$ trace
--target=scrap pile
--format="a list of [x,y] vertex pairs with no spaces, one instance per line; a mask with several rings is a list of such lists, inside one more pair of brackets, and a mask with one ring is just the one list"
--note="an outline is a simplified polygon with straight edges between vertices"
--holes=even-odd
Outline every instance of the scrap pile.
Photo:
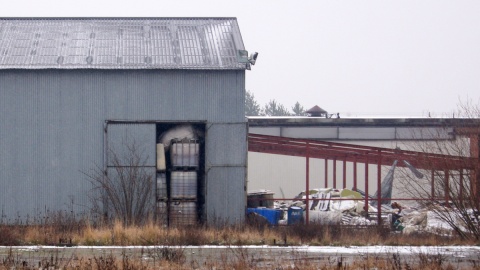
[[[318,188],[320,189],[313,189],[309,191],[309,222],[328,225],[377,225],[377,215],[378,209],[371,204],[365,205],[364,196],[359,192],[348,189]],[[292,203],[280,202],[275,202],[274,208],[288,212],[291,207],[300,207],[303,211],[304,220],[306,215],[305,210],[307,209],[305,192],[301,192]],[[384,224],[392,224],[392,217],[397,214],[398,210],[382,204],[382,218]],[[279,224],[289,224],[288,219],[288,215],[284,215],[285,218],[279,221]]]
[[[378,206],[377,193],[365,200],[366,194],[360,190],[325,188],[309,189],[308,200],[305,191],[299,193],[293,201],[276,201],[271,205],[272,191],[265,190],[249,193],[249,199],[255,197],[257,202],[255,205],[250,205],[249,212],[265,217],[270,225],[288,225],[305,222],[307,215],[307,208],[309,223],[328,225],[348,225],[359,226],[378,225]],[[381,183],[380,195],[381,199],[380,209],[382,226],[398,232],[408,233],[417,232],[424,232],[448,235],[453,233],[452,226],[438,216],[439,211],[449,211],[454,218],[457,211],[451,208],[448,209],[439,205],[432,205],[422,208],[417,205],[415,207],[403,205],[397,202],[392,202],[392,192],[394,173],[397,162],[396,160]],[[417,178],[422,178],[423,174],[418,171],[407,161],[403,161],[406,165]],[[473,211],[472,220],[479,220],[480,213]],[[265,198],[265,202],[258,204],[259,198]],[[459,217],[458,223],[463,222]]]

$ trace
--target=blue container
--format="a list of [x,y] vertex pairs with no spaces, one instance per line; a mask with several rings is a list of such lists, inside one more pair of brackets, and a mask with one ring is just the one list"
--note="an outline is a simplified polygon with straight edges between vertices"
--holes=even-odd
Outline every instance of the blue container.
[[264,208],[247,208],[247,214],[253,212],[258,214],[266,218],[267,221],[272,225],[278,225],[278,222],[281,218],[283,210]]
[[303,209],[300,207],[293,206],[288,209],[288,225],[296,224],[298,223],[302,223],[303,219]]

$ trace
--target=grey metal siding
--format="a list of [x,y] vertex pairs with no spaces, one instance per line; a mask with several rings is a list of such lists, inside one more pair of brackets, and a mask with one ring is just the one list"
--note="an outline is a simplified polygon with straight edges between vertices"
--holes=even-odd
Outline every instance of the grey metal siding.
[[225,222],[230,223],[243,221],[246,203],[246,183],[247,141],[247,127],[246,123],[218,123],[207,126],[206,139],[206,214],[209,222]]
[[129,166],[128,158],[133,150],[141,158],[141,166],[146,166],[155,167],[156,163],[156,128],[155,124],[133,124],[109,124],[107,127],[107,144],[106,148],[107,154],[107,166],[113,166],[118,165],[125,166]]
[[[38,217],[46,210],[73,210],[76,214],[85,211],[88,204],[87,192],[91,187],[83,173],[103,163],[104,124],[106,120],[159,121],[205,121],[211,125],[239,123],[245,126],[245,132],[224,134],[230,136],[232,141],[246,140],[246,127],[244,113],[245,71],[209,71],[155,70],[136,71],[64,70],[5,70],[0,73],[0,159],[0,207],[5,217]],[[228,187],[233,188],[244,183],[246,175],[237,173],[237,168],[228,176],[229,169],[225,168],[222,175],[226,175],[237,184]],[[246,155],[246,143],[237,146],[231,155]],[[208,183],[223,182],[214,174],[205,179]],[[212,131],[208,135],[219,139],[220,133]],[[245,171],[246,159],[239,170]]]
[[207,218],[210,223],[219,222],[221,226],[224,223],[234,223],[243,222],[246,209],[246,204],[245,181],[238,181],[238,180],[246,177],[246,167],[212,167],[207,173],[207,180],[206,209]]
[[247,148],[247,129],[245,123],[234,123],[224,124],[216,123],[218,124],[213,124],[207,127],[206,149],[206,153],[209,162],[206,166],[245,166],[246,162],[246,155],[242,151]]

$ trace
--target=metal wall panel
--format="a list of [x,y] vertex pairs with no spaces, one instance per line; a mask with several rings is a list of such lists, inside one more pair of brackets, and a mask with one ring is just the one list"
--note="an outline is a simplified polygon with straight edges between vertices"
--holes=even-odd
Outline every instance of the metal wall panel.
[[338,127],[282,127],[281,133],[283,137],[301,138],[305,138],[326,139],[338,139]]
[[417,140],[440,139],[454,139],[454,132],[453,128],[432,127],[416,128],[396,128],[396,138],[399,139],[411,140],[413,139]]
[[379,128],[350,128],[340,127],[339,130],[339,139],[366,139],[387,140],[391,140],[395,139],[395,127]]
[[156,124],[131,124],[109,124],[107,127],[107,139],[108,143],[107,150],[107,158],[108,166],[113,166],[117,165],[128,166],[132,165],[129,158],[135,153],[135,154],[139,155],[142,166],[150,166],[154,167],[156,164]]
[[247,133],[246,123],[234,123],[230,124],[212,124],[207,127],[206,138],[206,155],[208,159],[207,168],[208,170],[208,166],[246,166]]
[[[98,166],[102,167],[104,160],[104,125],[106,120],[151,121],[191,121],[213,123],[245,123],[244,111],[245,79],[244,71],[214,71],[150,70],[139,71],[65,70],[3,70],[0,74],[0,130],[1,134],[0,149],[2,163],[0,165],[0,209],[6,218],[39,218],[47,211],[71,211],[77,214],[85,212],[89,204],[87,194],[91,187],[84,174]],[[237,135],[230,133],[232,141],[245,140],[245,133]],[[237,154],[246,156],[246,149]],[[244,182],[244,176],[236,181]],[[210,132],[210,136],[216,136],[214,132]]]
[[249,133],[253,134],[257,134],[275,136],[281,136],[280,127],[249,127]]
[[349,140],[427,140],[438,139],[442,140],[455,138],[454,131],[452,127],[402,127],[352,127],[330,126],[312,127],[296,126],[288,127],[271,125],[273,126],[249,126],[249,133],[256,134],[287,137],[296,138],[305,138],[329,140],[336,140],[340,139]]
[[246,167],[212,167],[207,172],[207,179],[206,210],[207,220],[212,224],[218,222],[221,224],[226,223],[230,223],[243,222],[246,209],[246,205],[245,180],[241,181],[241,179],[245,179],[246,175]]
[[214,123],[207,126],[205,147],[206,149],[206,208],[206,215],[208,223],[223,222],[232,223],[243,219],[246,205],[245,196],[247,157],[247,123]]
[[[148,197],[151,197],[145,204],[147,208],[146,214],[152,214],[152,218],[155,209],[155,205],[156,201],[155,197],[156,187],[156,169],[151,167],[139,167],[135,169],[129,168],[127,169],[123,168],[118,170],[114,167],[110,167],[107,169],[107,173],[114,183],[118,181],[117,183],[121,181],[120,179],[130,179],[129,175],[137,174],[142,176],[145,181],[149,179],[152,181],[149,183],[145,183],[152,187],[146,192],[149,192]],[[116,194],[121,195],[123,194],[120,188],[114,191]],[[124,203],[126,198],[123,196],[118,196],[118,199]],[[132,204],[135,207],[139,201],[133,201]],[[109,217],[114,217],[115,213],[108,213]],[[103,207],[102,202],[98,200],[99,207]],[[139,192],[139,189],[131,191]],[[103,211],[106,209],[104,208],[98,210]],[[94,195],[99,195],[97,194],[91,194]],[[140,186],[137,186],[138,189]],[[112,207],[112,205],[109,206]]]

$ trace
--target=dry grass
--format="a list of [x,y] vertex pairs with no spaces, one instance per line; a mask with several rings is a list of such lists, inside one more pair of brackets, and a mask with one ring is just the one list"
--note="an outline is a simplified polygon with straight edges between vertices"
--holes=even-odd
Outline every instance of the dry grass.
[[[455,269],[459,267],[449,265],[442,256],[419,254],[413,259],[402,258],[395,254],[379,256],[370,255],[367,257],[349,261],[336,257],[313,260],[300,253],[268,261],[246,248],[235,248],[219,251],[215,259],[206,258],[203,262],[188,260],[182,247],[190,245],[233,245],[237,246],[252,245],[268,245],[293,246],[302,245],[321,246],[410,245],[432,246],[443,245],[471,245],[480,244],[457,237],[444,237],[432,234],[421,234],[403,235],[375,227],[357,227],[309,225],[303,225],[272,227],[257,225],[211,227],[205,226],[178,228],[166,228],[151,222],[138,226],[124,226],[120,221],[107,225],[92,224],[87,221],[64,223],[58,221],[41,225],[0,225],[0,245],[14,246],[19,245],[48,245],[65,244],[78,245],[159,246],[158,248],[150,249],[140,256],[97,254],[84,257],[69,257],[64,254],[37,254],[35,258],[24,258],[20,255],[11,253],[6,256],[0,256],[0,269],[96,269],[100,270],[119,269],[133,270],[142,269],[310,269]],[[478,265],[472,264],[468,269],[480,269]],[[26,261],[36,261],[33,264]]]
[[395,233],[375,227],[348,227],[340,226],[300,225],[281,227],[249,226],[225,226],[220,228],[204,226],[180,228],[166,228],[150,222],[140,226],[130,226],[126,227],[120,222],[116,222],[112,225],[94,226],[88,222],[84,222],[75,226],[61,226],[57,224],[37,225],[0,225],[0,245],[55,245],[59,244],[84,245],[118,245],[122,246],[131,245],[294,245],[332,246],[349,245],[361,246],[368,245],[470,245],[480,244],[470,240],[463,240],[459,237],[449,237],[432,234],[421,233],[406,235]]

